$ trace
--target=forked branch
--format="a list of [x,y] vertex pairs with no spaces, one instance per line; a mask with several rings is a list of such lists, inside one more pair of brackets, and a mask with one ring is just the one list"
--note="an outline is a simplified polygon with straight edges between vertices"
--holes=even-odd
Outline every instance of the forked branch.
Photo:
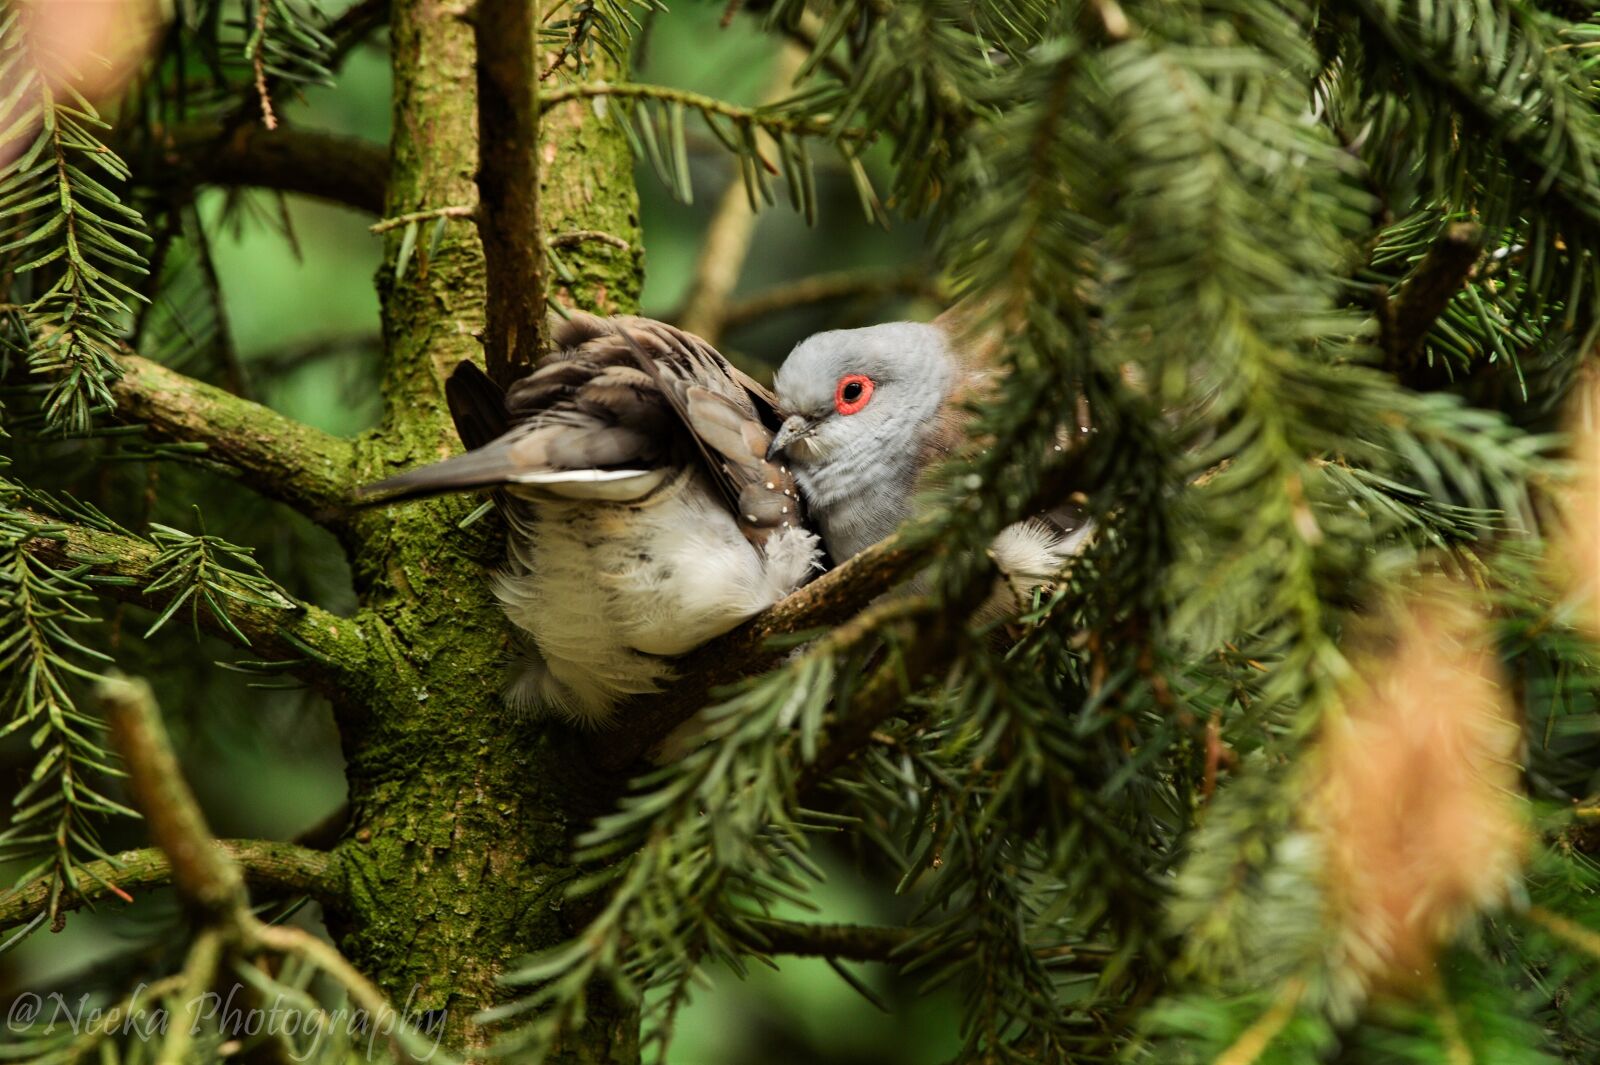
[[[237,644],[242,635],[251,651],[284,663],[284,671],[301,677],[328,694],[360,682],[367,651],[356,621],[286,597],[288,608],[278,609],[247,602],[228,603],[228,625],[209,610],[196,608],[195,620],[202,629]],[[149,591],[154,578],[151,567],[160,553],[155,545],[127,536],[57,520],[49,516],[24,510],[13,513],[39,526],[39,534],[27,540],[25,549],[59,568],[85,567],[84,578],[109,597],[160,612],[187,589],[180,584]]]

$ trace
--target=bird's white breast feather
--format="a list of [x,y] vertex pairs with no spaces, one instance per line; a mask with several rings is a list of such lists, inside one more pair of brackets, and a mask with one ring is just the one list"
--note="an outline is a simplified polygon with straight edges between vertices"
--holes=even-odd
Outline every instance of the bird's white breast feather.
[[586,723],[601,724],[622,698],[655,691],[671,674],[671,664],[662,657],[685,653],[772,605],[806,580],[818,564],[820,548],[814,535],[798,528],[779,531],[762,551],[748,542],[705,476],[695,473],[680,477],[640,506],[540,503],[516,523],[511,564],[495,578],[494,588],[512,622],[532,636],[543,658],[507,692],[513,700],[520,692]]

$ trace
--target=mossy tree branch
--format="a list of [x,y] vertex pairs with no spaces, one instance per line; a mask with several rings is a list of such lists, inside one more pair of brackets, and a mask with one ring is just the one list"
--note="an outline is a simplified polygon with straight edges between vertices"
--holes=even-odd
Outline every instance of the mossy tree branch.
[[[240,868],[246,885],[275,893],[308,895],[328,907],[341,905],[344,889],[341,866],[337,855],[277,841],[235,839],[215,841],[214,846]],[[63,896],[61,906],[74,909],[120,897],[108,884],[135,898],[139,892],[171,886],[173,876],[172,863],[160,848],[122,850],[107,860],[88,863],[81,892]],[[0,892],[0,930],[16,927],[47,911],[49,903],[49,884],[37,880],[19,889]]]
[[111,389],[121,418],[146,424],[161,439],[206,445],[206,457],[236,471],[247,485],[267,496],[287,504],[325,525],[340,526],[355,480],[356,448],[346,441],[136,355],[125,355],[118,361],[123,373]]
[[[281,610],[241,602],[229,604],[229,615],[234,627],[248,639],[250,651],[285,661],[285,671],[297,675],[328,694],[359,685],[368,653],[357,619],[341,618],[314,606],[291,600],[292,608]],[[84,566],[86,579],[111,598],[159,612],[186,589],[175,585],[154,593],[145,590],[151,579],[151,565],[159,553],[155,545],[130,537],[57,520],[42,514],[22,510],[19,515],[38,524],[41,534],[27,540],[26,549],[57,567]],[[197,610],[198,625],[211,634],[238,643],[237,637],[207,609]]]

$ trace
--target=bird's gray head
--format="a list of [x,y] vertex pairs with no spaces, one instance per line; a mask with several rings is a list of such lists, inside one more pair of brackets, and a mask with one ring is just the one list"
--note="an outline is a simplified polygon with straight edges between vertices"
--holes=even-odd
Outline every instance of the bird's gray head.
[[857,460],[873,453],[912,454],[950,390],[955,368],[945,332],[934,325],[900,322],[857,329],[833,331],[813,335],[796,346],[776,374],[775,391],[786,420],[773,442],[770,454],[785,453],[796,467],[804,468]]
[[893,531],[908,516],[911,496],[923,456],[923,446],[955,381],[956,365],[945,331],[930,325],[902,322],[814,335],[797,346],[777,372],[775,386],[779,406],[786,417],[768,453],[788,457],[834,560],[841,561]]

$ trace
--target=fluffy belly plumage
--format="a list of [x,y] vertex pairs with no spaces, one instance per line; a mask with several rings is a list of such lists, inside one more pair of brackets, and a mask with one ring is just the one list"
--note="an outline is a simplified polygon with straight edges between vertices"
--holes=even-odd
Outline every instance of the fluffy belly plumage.
[[818,565],[819,551],[815,536],[799,528],[781,530],[761,550],[748,542],[707,479],[687,472],[637,505],[519,501],[508,509],[513,527],[508,567],[495,576],[494,588],[510,620],[530,637],[535,651],[507,689],[512,703],[557,711],[585,723],[601,724],[626,697],[656,691],[672,674],[671,656],[683,654],[767,608],[804,582]]

